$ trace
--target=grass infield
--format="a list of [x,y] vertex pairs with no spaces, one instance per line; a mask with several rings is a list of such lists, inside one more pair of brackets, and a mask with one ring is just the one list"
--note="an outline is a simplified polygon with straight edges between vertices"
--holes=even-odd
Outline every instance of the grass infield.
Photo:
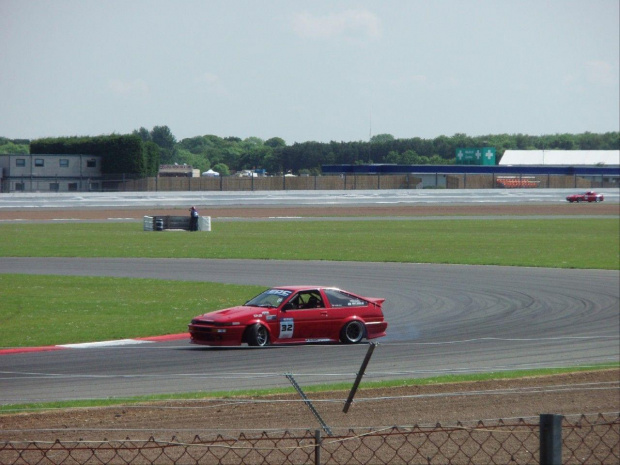
[[313,221],[216,223],[212,232],[187,233],[183,232],[144,232],[140,223],[104,224],[18,224],[0,225],[0,256],[65,257],[121,257],[188,258],[312,260],[490,265],[619,270],[620,246],[620,222],[616,219],[527,219],[404,221]]

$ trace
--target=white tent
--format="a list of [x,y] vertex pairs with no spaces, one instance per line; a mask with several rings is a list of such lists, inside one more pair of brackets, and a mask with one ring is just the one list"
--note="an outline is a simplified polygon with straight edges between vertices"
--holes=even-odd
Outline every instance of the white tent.
[[596,165],[615,166],[620,165],[620,151],[616,150],[506,150],[500,161],[499,165],[560,165],[564,166],[587,165]]
[[209,169],[209,170],[202,173],[202,176],[209,177],[216,177],[220,175],[219,173],[211,169]]

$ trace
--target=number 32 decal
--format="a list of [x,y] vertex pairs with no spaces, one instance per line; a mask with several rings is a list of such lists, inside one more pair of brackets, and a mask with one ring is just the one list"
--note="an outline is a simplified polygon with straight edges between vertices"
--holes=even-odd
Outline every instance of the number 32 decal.
[[279,337],[280,339],[291,338],[293,337],[294,327],[294,319],[292,318],[283,318],[280,322],[280,333]]

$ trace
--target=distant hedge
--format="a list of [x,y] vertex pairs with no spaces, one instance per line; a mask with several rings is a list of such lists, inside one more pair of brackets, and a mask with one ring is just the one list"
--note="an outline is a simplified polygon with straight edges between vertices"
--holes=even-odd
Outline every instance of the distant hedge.
[[145,143],[138,135],[109,135],[111,136],[44,138],[31,141],[30,148],[30,154],[77,154],[102,156],[102,174],[115,174],[124,173],[143,177],[156,175],[158,171],[160,154],[159,147],[152,143]]

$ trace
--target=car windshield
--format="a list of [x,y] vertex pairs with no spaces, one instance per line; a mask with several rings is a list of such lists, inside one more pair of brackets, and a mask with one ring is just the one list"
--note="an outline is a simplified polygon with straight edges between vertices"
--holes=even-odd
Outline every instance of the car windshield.
[[292,291],[281,289],[270,289],[265,291],[247,302],[245,305],[247,306],[266,307],[278,307],[286,298],[292,294]]

